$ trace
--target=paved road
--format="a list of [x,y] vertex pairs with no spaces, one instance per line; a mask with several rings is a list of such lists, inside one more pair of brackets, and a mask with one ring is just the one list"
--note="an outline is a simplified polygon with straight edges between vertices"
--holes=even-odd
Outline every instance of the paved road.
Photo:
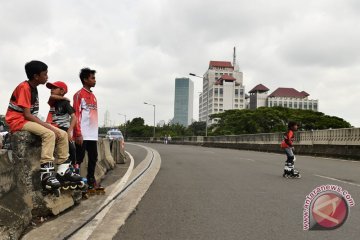
[[134,168],[136,168],[139,163],[146,157],[147,153],[146,149],[130,144],[127,144],[127,142],[125,147],[126,151],[130,152],[134,159]]
[[[277,154],[257,152],[187,146],[147,144],[161,153],[162,165],[159,173],[148,191],[135,211],[113,239],[152,239],[156,240],[181,239],[317,239],[359,239],[360,231],[360,210],[358,205],[352,207],[348,220],[341,228],[331,231],[302,231],[302,209],[306,195],[319,185],[328,184],[336,184],[348,190],[354,199],[360,204],[360,162],[345,161],[334,159],[316,158],[298,155],[296,163],[302,174],[303,179],[285,179],[281,177],[284,156]],[[337,182],[323,177],[329,177],[341,179],[348,182]],[[132,147],[130,152],[142,151],[136,147]]]

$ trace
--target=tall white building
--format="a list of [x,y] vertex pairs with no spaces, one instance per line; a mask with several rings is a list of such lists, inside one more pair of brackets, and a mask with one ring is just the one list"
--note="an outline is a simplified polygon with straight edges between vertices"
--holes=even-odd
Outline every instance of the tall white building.
[[226,61],[210,61],[208,70],[206,72],[203,76],[203,90],[199,97],[199,121],[205,121],[208,117],[208,124],[214,123],[214,120],[210,121],[208,116],[215,113],[220,113],[232,109],[245,109],[246,107],[244,86],[243,85],[243,73],[239,71],[239,69],[236,63],[235,54],[235,48],[234,51],[234,58],[233,63]]

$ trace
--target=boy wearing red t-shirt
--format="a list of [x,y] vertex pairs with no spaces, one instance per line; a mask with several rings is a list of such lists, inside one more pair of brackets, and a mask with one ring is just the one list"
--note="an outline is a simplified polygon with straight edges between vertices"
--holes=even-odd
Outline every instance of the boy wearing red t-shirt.
[[292,121],[288,123],[288,130],[284,135],[284,139],[281,144],[281,146],[285,151],[287,158],[284,169],[283,177],[290,178],[300,178],[301,176],[298,170],[297,171],[294,167],[295,156],[293,152],[294,148],[293,143],[295,138],[294,136],[294,132],[297,131],[298,127],[297,123]]
[[58,171],[64,171],[63,164],[68,158],[68,148],[67,133],[48,124],[40,120],[37,116],[39,109],[39,102],[37,86],[45,84],[48,78],[48,68],[45,63],[38,61],[32,61],[25,64],[25,69],[28,80],[21,83],[17,86],[11,96],[11,97],[5,119],[9,127],[11,132],[22,131],[27,131],[32,133],[41,137],[42,144],[40,164],[41,180],[43,188],[49,190],[57,190],[58,195],[58,190],[61,185],[57,179],[55,173],[54,163],[53,165],[54,157],[53,155],[56,141],[56,148],[58,156],[58,162],[59,166]]
[[95,188],[96,183],[94,174],[98,155],[97,149],[98,133],[98,123],[97,100],[95,96],[91,90],[96,84],[95,75],[96,71],[88,68],[81,69],[79,77],[84,87],[75,94],[73,100],[73,105],[77,121],[76,125],[74,127],[74,135],[76,146],[76,158],[78,163],[81,164],[83,160],[85,155],[86,150],[88,154],[88,168],[87,177],[89,189]]

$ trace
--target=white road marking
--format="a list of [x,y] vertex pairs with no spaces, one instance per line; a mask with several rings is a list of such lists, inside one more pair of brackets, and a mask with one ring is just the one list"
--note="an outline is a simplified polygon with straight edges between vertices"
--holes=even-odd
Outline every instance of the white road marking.
[[215,152],[206,150],[202,152],[207,153],[215,154]]
[[243,160],[255,162],[255,160],[254,159],[246,158],[241,158],[241,157],[238,159]]
[[108,204],[102,211],[98,213],[94,219],[92,220],[86,225],[77,233],[69,239],[75,240],[79,239],[88,239],[97,227],[102,221],[114,203],[112,200],[125,186],[133,170],[134,164],[134,159],[132,155],[128,152],[126,151],[131,161],[128,170],[119,182],[118,181],[110,194],[109,194],[107,198],[99,208],[100,209],[107,204]]
[[351,182],[345,181],[338,179],[330,177],[319,175],[315,174],[313,175],[318,177],[327,179],[340,182],[355,186],[360,187],[360,184],[353,183]]

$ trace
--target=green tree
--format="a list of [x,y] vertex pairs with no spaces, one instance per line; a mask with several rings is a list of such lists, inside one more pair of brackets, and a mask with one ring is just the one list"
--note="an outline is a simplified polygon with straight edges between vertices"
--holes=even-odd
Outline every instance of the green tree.
[[223,135],[257,133],[266,133],[286,131],[288,121],[295,121],[298,123],[301,130],[311,130],[343,128],[348,128],[352,126],[347,122],[344,119],[337,117],[325,115],[324,113],[316,112],[310,110],[292,109],[280,107],[269,108],[263,107],[253,110],[246,109],[244,110],[230,110],[220,113],[211,115],[211,119],[218,119],[218,122],[212,126],[212,135]]
[[189,125],[188,129],[189,135],[196,136],[204,136],[206,131],[206,122],[198,121],[196,121]]
[[153,127],[151,127],[143,124],[145,123],[144,118],[138,117],[133,119],[127,124],[127,133],[128,137],[151,137],[153,134]]

